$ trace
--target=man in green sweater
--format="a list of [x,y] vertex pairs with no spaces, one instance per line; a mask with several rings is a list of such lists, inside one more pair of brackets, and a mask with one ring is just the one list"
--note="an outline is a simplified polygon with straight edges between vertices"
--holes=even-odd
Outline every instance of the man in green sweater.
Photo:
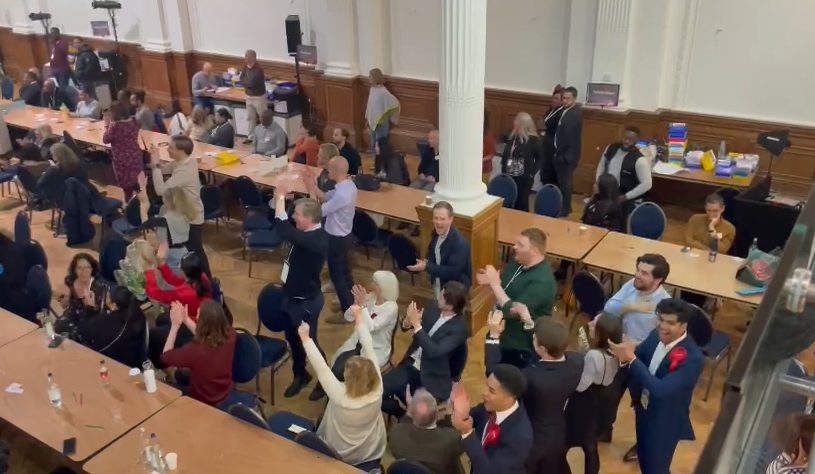
[[[556,282],[552,271],[545,259],[547,236],[542,230],[535,228],[527,228],[520,233],[514,245],[515,261],[507,264],[500,273],[492,265],[488,265],[477,273],[477,280],[480,285],[489,285],[496,299],[496,308],[503,311],[506,327],[500,338],[500,344],[502,357],[501,361],[523,369],[533,363],[535,359],[532,341],[533,320],[543,316],[551,316],[556,296]],[[532,320],[523,322],[517,302],[527,307]]]

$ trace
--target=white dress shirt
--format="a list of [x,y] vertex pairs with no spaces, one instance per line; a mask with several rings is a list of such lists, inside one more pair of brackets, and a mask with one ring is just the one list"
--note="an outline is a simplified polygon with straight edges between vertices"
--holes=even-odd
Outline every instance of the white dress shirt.
[[[499,426],[502,424],[504,420],[514,413],[519,407],[519,403],[516,401],[509,409],[502,411],[495,412],[496,416],[495,424]],[[484,430],[482,434],[482,439],[481,441],[483,445],[487,433],[486,424]]]
[[679,343],[687,337],[687,331],[683,335],[671,343],[667,345],[660,341],[657,346],[651,359],[649,366],[649,372],[654,375],[663,360],[670,351]]

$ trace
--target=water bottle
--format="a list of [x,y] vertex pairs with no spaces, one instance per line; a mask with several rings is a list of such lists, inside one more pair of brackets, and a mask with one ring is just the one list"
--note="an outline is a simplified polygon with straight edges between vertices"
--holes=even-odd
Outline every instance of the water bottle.
[[53,320],[47,312],[43,312],[42,317],[43,325],[46,334],[49,339],[53,341],[56,337]]
[[102,382],[103,387],[110,387],[109,375],[109,371],[105,364],[105,359],[101,360],[100,359],[99,376]]
[[51,405],[56,408],[60,408],[62,404],[61,396],[61,392],[58,386],[55,381],[52,373],[48,373],[48,395]]
[[713,235],[710,240],[710,247],[709,254],[708,258],[709,262],[715,262],[717,257],[718,247],[719,241],[716,235]]
[[748,255],[748,256],[751,254],[756,250],[758,250],[758,241],[757,237],[753,239],[752,243],[749,248]]
[[155,433],[151,433],[149,439],[149,443],[148,447],[150,463],[149,467],[160,474],[166,473],[167,470],[160,447],[157,441],[157,437]]
[[717,159],[725,159],[726,155],[726,144],[724,140],[722,140],[719,146]]

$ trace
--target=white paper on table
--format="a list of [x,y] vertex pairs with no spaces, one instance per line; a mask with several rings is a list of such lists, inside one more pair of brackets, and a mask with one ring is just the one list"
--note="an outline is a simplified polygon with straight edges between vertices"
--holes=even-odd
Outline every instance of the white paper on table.
[[216,93],[222,93],[232,88],[230,87],[220,87],[216,88]]
[[24,390],[21,384],[14,382],[9,385],[6,389],[7,394],[8,393],[17,394],[21,394],[25,391]]
[[298,434],[302,432],[307,431],[307,429],[302,427],[295,424],[292,424],[287,430],[295,434]]
[[687,171],[687,170],[678,166],[671,164],[662,162],[658,162],[653,168],[653,173],[663,175],[673,175],[678,173]]

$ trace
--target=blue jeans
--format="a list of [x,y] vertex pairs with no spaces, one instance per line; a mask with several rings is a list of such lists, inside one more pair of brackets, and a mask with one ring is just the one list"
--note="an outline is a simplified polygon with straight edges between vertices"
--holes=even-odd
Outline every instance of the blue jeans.
[[193,104],[196,106],[200,106],[203,108],[207,109],[211,112],[214,112],[214,101],[211,97],[197,96],[193,96]]
[[188,251],[185,247],[179,248],[169,248],[166,255],[165,262],[171,270],[178,275],[182,275],[181,268],[180,266],[182,258],[186,255]]

